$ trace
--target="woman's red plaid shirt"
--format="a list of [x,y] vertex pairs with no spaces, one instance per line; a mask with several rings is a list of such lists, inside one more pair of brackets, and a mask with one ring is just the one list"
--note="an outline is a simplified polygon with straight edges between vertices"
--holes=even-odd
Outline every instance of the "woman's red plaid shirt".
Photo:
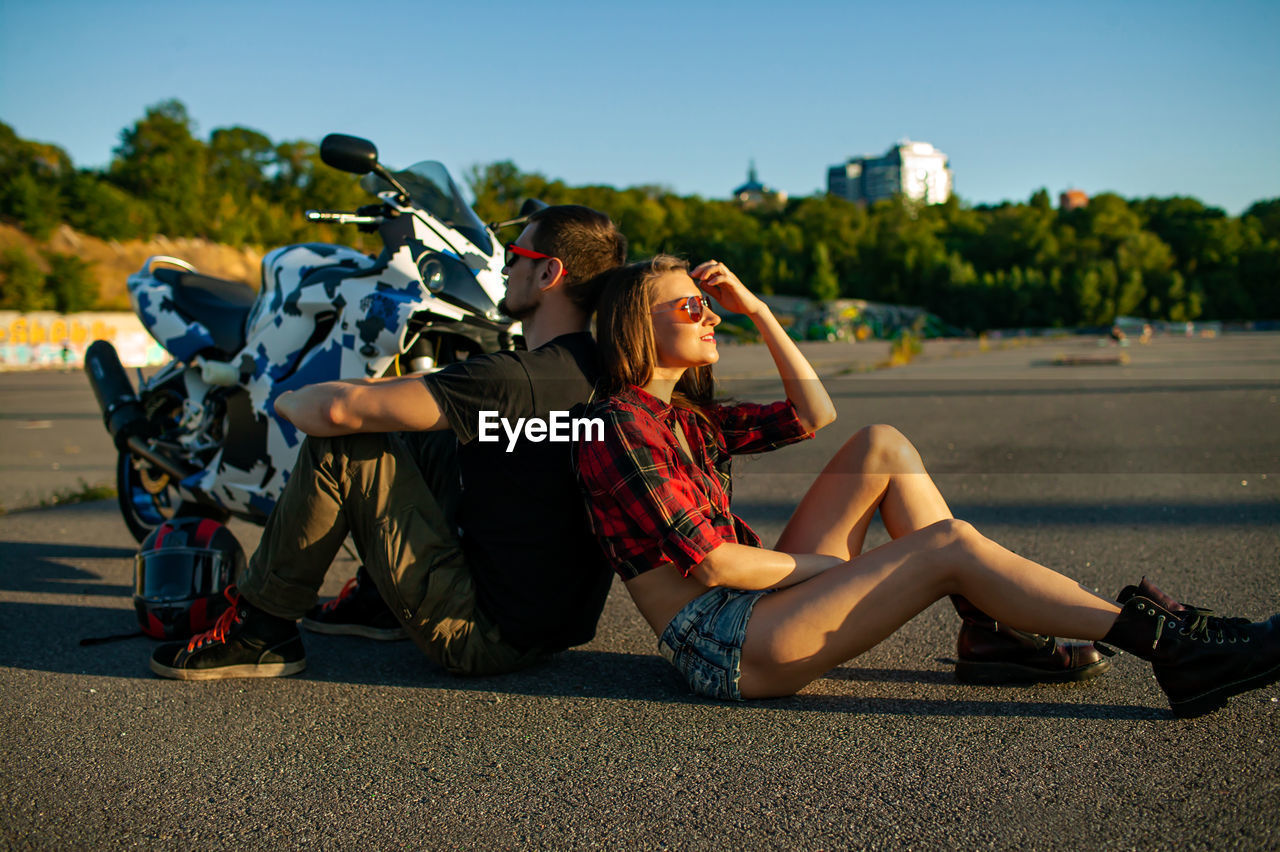
[[[714,407],[707,412],[714,428],[686,408],[670,405],[633,385],[621,393],[593,405],[586,414],[604,420],[604,440],[579,442],[576,453],[579,479],[586,495],[592,528],[617,573],[626,581],[663,563],[672,562],[685,577],[709,553],[725,541],[760,547],[760,537],[731,511],[731,456],[766,452],[813,436],[800,424],[795,407],[789,400],[768,404],[742,403]],[[692,458],[680,447],[673,428],[678,422],[687,439]]]

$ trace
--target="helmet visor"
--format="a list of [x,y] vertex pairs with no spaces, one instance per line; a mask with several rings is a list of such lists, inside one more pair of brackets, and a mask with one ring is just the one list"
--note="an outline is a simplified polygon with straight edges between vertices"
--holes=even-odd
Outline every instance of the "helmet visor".
[[231,581],[232,560],[225,552],[203,548],[169,548],[162,550],[139,553],[135,558],[135,596],[141,600],[155,602],[178,601],[220,593]]

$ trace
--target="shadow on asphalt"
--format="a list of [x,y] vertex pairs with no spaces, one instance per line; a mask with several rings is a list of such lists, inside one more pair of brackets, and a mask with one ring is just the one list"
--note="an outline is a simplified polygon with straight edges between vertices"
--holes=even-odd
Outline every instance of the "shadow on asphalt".
[[0,573],[0,588],[25,592],[50,592],[95,595],[129,595],[133,592],[128,585],[104,584],[98,573],[66,564],[66,560],[115,559],[132,560],[137,552],[136,548],[69,544],[65,542],[24,542],[2,541],[0,545],[4,552],[3,561],[6,566],[11,564],[21,566],[21,570],[7,570]]
[[[1227,527],[1235,525],[1252,526],[1280,526],[1280,505],[1273,501],[1231,502],[1126,503],[1121,505],[1073,505],[1056,502],[1033,503],[1025,502],[1008,505],[950,503],[954,517],[971,522],[980,529],[985,525],[1036,526],[1053,525],[1098,526],[1206,526]],[[733,508],[736,513],[754,517],[787,518],[795,511],[795,500],[774,501],[743,496],[734,500]]]
[[[844,666],[832,670],[825,675],[825,679],[868,682],[903,683],[922,683],[944,685],[954,685],[956,681],[952,674],[946,671],[936,670],[872,669]],[[954,659],[939,659],[939,663],[954,664]]]
[[[1032,385],[1028,379],[1008,379],[1009,384],[1027,383],[1026,387],[1000,387],[988,379],[980,381],[968,380],[906,379],[883,390],[867,390],[863,384],[856,389],[844,388],[839,379],[829,380],[825,383],[831,396],[843,399],[883,399],[965,397],[983,398],[1006,397],[1038,397],[1152,394],[1198,394],[1249,391],[1266,391],[1280,389],[1280,384],[1270,381],[1254,381],[1211,383],[1194,383],[1138,384],[1134,378],[1117,377],[1113,386],[1091,378],[1086,384],[1057,386]],[[912,382],[923,385],[918,389],[908,389]]]
[[103,418],[100,412],[55,412],[40,412],[0,413],[0,421],[11,420],[15,421],[66,420],[88,420],[99,421]]
[[[531,669],[503,676],[467,678],[453,676],[426,660],[411,642],[379,643],[357,638],[304,635],[308,650],[308,670],[295,679],[305,691],[305,682],[433,690],[518,697],[624,700],[719,707],[727,714],[751,710],[834,712],[858,715],[1099,719],[1159,719],[1168,715],[1159,709],[1110,704],[1084,704],[1073,701],[984,700],[802,694],[785,698],[734,703],[705,700],[687,693],[667,663],[657,655],[595,650],[568,650]],[[158,642],[140,636],[89,646],[79,646],[80,639],[117,635],[137,628],[131,609],[16,603],[0,603],[0,620],[10,637],[0,645],[0,667],[84,676],[152,679],[147,663]],[[925,684],[930,691],[951,686],[971,694],[972,687],[958,685],[947,671],[882,669],[836,668],[825,678],[844,682]],[[214,684],[172,683],[174,689],[218,689]],[[1001,696],[1025,694],[1026,689],[1001,690]]]

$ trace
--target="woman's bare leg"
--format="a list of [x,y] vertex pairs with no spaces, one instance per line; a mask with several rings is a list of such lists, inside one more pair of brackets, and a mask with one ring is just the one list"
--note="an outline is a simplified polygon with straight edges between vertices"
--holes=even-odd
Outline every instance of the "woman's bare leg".
[[861,553],[869,523],[878,508],[889,535],[895,539],[953,516],[944,499],[926,470],[918,452],[906,437],[891,425],[872,425],[859,430],[836,453],[806,493],[774,548],[789,553],[822,553],[848,559]]
[[1097,640],[1107,634],[1120,608],[1062,575],[1011,552],[982,536],[967,522],[946,519],[895,540],[799,584],[761,598],[750,619],[743,648],[741,691],[746,698],[791,694],[835,666],[871,648],[939,598],[960,593],[1000,621],[1023,630]]
[[[928,472],[917,449],[897,428],[879,423],[860,429],[843,445],[809,488],[774,548],[788,553],[822,553],[848,560],[861,553],[870,522],[878,508],[887,532],[893,540],[954,516]],[[963,617],[986,619],[985,615],[958,595],[951,600]]]
[[[819,475],[792,516],[774,549],[791,553],[822,553],[850,560],[861,552],[870,522],[877,508],[889,535],[893,540],[954,516],[925,467],[918,451],[900,431],[889,425],[872,425],[859,430],[845,443]],[[983,624],[989,632],[997,629],[993,620],[960,595],[952,595],[952,601],[960,615],[972,624]]]

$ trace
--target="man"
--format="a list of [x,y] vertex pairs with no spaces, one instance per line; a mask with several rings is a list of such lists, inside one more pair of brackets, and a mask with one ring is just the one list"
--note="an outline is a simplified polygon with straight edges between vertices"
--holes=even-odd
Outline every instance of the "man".
[[232,601],[232,606],[214,629],[187,642],[158,647],[150,667],[162,676],[193,680],[289,675],[305,668],[305,654],[295,620],[307,613],[314,624],[334,626],[332,618],[313,608],[326,571],[350,532],[363,562],[361,581],[371,580],[401,626],[433,660],[455,674],[487,674],[517,670],[552,653],[591,640],[612,576],[588,529],[566,443],[520,439],[482,440],[481,419],[549,418],[551,412],[570,411],[589,400],[598,372],[596,348],[587,328],[599,294],[599,276],[625,261],[626,241],[607,216],[585,207],[566,205],[540,210],[506,252],[507,294],[499,307],[522,322],[529,351],[481,355],[424,377],[322,383],[279,396],[275,410],[309,436]]

